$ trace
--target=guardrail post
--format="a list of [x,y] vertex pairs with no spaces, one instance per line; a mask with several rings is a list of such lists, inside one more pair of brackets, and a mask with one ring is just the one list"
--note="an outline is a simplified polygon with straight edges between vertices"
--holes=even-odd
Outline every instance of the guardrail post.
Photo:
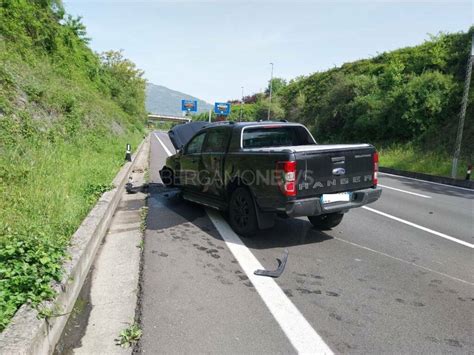
[[131,162],[131,146],[132,145],[128,144],[126,146],[126,151],[125,160],[129,162]]
[[470,178],[472,170],[472,164],[469,164],[468,166],[466,175],[465,180],[470,180]]

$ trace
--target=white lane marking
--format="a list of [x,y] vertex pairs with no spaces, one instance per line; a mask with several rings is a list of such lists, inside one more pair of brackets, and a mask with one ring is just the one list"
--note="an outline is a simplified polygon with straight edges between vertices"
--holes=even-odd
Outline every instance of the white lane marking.
[[173,155],[170,151],[161,140],[155,132],[154,134],[158,141],[161,145],[165,151],[165,153],[169,156]]
[[384,173],[379,171],[378,174],[383,176],[384,175],[399,178],[417,181],[423,183],[438,185],[445,187],[458,189],[468,191],[474,194],[474,190],[472,189],[460,187],[452,185],[445,184],[418,179],[404,176],[387,173]]
[[362,208],[367,210],[378,214],[383,216],[397,221],[408,225],[424,231],[435,235],[440,237],[457,243],[466,246],[470,248],[474,248],[474,244],[455,238],[450,236],[419,225],[394,216],[374,209],[366,206],[362,206]]
[[409,194],[420,197],[425,198],[431,199],[433,197],[429,196],[420,194],[404,190],[388,186],[380,184],[378,184],[378,186],[384,188],[393,190],[404,193]]
[[[464,283],[474,286],[474,283],[461,279],[455,277],[429,268],[409,261],[399,258],[393,256],[373,249],[363,246],[362,245],[345,240],[338,237],[332,237],[337,240],[354,246],[386,257],[414,266],[425,270],[445,277]],[[355,259],[355,260],[360,261],[359,259]]]
[[207,212],[209,217],[224,240],[227,246],[237,260],[264,302],[298,353],[334,354],[328,346],[276,283],[272,278],[253,275],[256,269],[264,269],[258,260],[235,233],[223,218],[215,211],[208,209]]

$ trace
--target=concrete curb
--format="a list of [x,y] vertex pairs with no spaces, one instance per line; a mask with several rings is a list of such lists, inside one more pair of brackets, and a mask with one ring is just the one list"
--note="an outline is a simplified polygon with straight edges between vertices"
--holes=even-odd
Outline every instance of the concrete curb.
[[25,304],[19,308],[8,327],[0,335],[0,354],[51,354],[54,350],[55,346],[59,339],[86,277],[93,262],[99,246],[108,229],[111,219],[120,200],[129,176],[140,153],[145,145],[146,138],[137,149],[137,153],[133,156],[132,161],[125,164],[113,180],[114,189],[104,193],[73,235],[66,254],[70,256],[63,264],[64,273],[61,282],[52,286],[58,292],[55,300],[43,304],[44,308],[52,310],[52,316],[47,318],[40,317],[37,311],[29,305]]
[[471,189],[474,189],[474,181],[468,180],[453,179],[453,178],[437,176],[432,175],[401,170],[384,167],[380,167],[379,170],[380,172],[403,176],[432,182]]

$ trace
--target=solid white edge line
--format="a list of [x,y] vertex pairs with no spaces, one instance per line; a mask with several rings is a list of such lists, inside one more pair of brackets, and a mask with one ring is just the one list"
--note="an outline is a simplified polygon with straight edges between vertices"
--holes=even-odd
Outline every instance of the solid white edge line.
[[440,237],[457,243],[466,246],[470,248],[474,248],[474,244],[455,238],[450,236],[419,225],[394,216],[374,209],[366,206],[362,206],[362,208],[372,212],[394,220],[416,228],[435,235]]
[[165,151],[165,153],[169,156],[173,155],[170,151],[161,140],[155,132],[154,134],[158,141],[161,145]]
[[425,198],[431,199],[433,197],[425,195],[412,192],[396,188],[380,184],[376,185],[379,186],[383,188],[389,189],[404,193],[409,194],[420,197]]
[[254,271],[258,269],[264,269],[257,259],[222,217],[215,211],[207,209],[207,213],[219,233],[247,276],[250,280],[265,304],[287,337],[298,353],[334,354],[318,333],[313,328],[291,301],[272,278],[254,275]]
[[423,180],[405,176],[387,173],[381,172],[379,170],[378,174],[381,175],[392,176],[397,178],[401,178],[411,180],[418,181],[418,182],[431,184],[438,185],[445,187],[458,189],[471,192],[472,193],[474,193],[474,190],[472,189],[461,187],[453,185],[444,184],[430,181],[426,180]]

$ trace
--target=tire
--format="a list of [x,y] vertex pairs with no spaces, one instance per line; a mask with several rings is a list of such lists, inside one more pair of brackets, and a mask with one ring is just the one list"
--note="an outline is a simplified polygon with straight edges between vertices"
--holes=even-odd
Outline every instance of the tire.
[[319,229],[324,230],[328,230],[335,227],[341,223],[344,215],[343,213],[339,213],[335,212],[337,213],[333,213],[315,216],[308,216],[309,221],[311,222],[313,226]]
[[258,224],[254,201],[248,189],[244,187],[238,187],[232,194],[229,203],[228,215],[230,224],[233,230],[238,234],[245,237],[250,237],[256,234],[258,230]]
[[165,166],[160,172],[160,177],[163,183],[166,187],[173,187],[174,185],[174,172],[169,168]]

